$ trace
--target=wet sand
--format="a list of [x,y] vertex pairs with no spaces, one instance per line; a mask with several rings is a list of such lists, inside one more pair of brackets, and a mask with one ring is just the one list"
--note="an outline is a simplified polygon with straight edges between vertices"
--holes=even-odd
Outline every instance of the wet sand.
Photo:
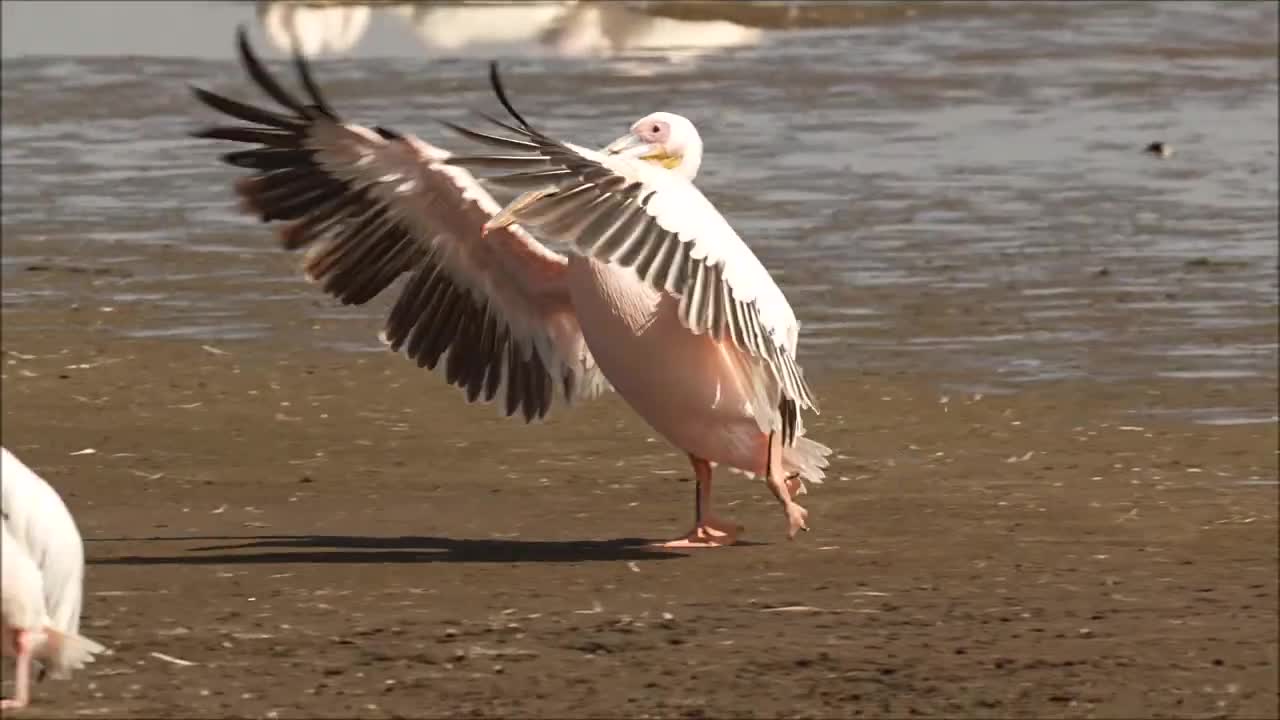
[[[1010,395],[959,394],[941,389],[957,379],[916,363],[894,372],[814,372],[826,413],[811,422],[812,434],[840,450],[828,480],[805,497],[813,530],[788,543],[782,515],[762,485],[725,473],[716,487],[716,505],[748,528],[740,547],[678,554],[645,549],[642,541],[676,535],[691,521],[692,490],[686,463],[610,395],[531,427],[464,404],[451,387],[396,355],[317,350],[301,338],[355,333],[350,323],[299,320],[320,297],[305,295],[261,308],[278,342],[121,339],[111,329],[149,323],[147,304],[5,312],[2,441],[61,489],[86,535],[89,564],[85,631],[114,650],[74,681],[41,683],[27,717],[735,716],[1267,717],[1277,714],[1277,501],[1276,424],[1202,425],[1174,415],[1133,415],[1133,411],[1254,404],[1277,388],[1268,381],[1044,382]],[[83,283],[83,274],[49,272],[47,285]],[[196,664],[179,666],[152,651]]]

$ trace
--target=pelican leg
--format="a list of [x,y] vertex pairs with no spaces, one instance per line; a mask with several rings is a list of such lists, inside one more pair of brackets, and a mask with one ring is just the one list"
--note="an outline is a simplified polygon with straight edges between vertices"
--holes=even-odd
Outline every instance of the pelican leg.
[[7,710],[13,710],[26,707],[29,701],[31,664],[34,647],[33,639],[28,631],[22,630],[15,630],[13,637],[16,659],[14,689],[14,698],[0,700],[0,709]]
[[782,449],[781,436],[775,432],[770,432],[766,465],[766,483],[780,503],[788,519],[788,539],[793,539],[800,530],[808,531],[807,522],[807,510],[794,501],[794,496],[806,492],[798,476],[790,477],[784,475],[781,463]]
[[696,481],[695,496],[695,526],[686,536],[674,540],[658,543],[656,547],[669,548],[697,548],[720,547],[734,544],[738,534],[742,531],[742,527],[716,518],[709,512],[712,474],[710,462],[690,454],[690,459],[694,469]]

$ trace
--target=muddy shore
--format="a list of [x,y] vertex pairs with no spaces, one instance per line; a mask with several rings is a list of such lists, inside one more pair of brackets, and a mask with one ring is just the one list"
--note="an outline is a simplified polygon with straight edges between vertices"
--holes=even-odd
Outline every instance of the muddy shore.
[[828,483],[810,488],[811,532],[787,543],[783,517],[763,486],[726,474],[716,489],[716,506],[748,528],[740,547],[694,554],[652,551],[642,542],[679,534],[691,520],[692,492],[687,465],[612,396],[565,411],[538,427],[500,418],[490,406],[467,407],[453,388],[391,353],[345,353],[316,349],[300,338],[354,333],[350,323],[299,321],[301,298],[262,306],[276,339],[206,343],[177,339],[123,339],[112,329],[147,322],[147,305],[5,311],[2,441],[60,489],[79,520],[89,559],[85,631],[114,651],[73,681],[41,683],[27,717],[735,716],[1268,717],[1277,714],[1277,440],[1275,423],[1204,425],[1158,409],[1248,404],[1277,391],[1273,379],[1255,382],[1043,382],[1009,395],[958,394],[941,389],[956,379],[917,365],[896,372],[826,373],[816,379],[827,412],[810,422],[812,434],[839,450]]

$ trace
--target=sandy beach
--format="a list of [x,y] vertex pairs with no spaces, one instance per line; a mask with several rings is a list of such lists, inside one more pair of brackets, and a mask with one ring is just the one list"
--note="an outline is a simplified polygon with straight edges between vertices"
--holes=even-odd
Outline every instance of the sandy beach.
[[[1275,425],[1199,425],[1184,421],[1114,422],[1125,408],[1190,404],[1184,384],[1044,383],[1013,396],[946,396],[927,373],[865,374],[817,384],[830,410],[812,424],[812,433],[840,450],[829,480],[806,495],[813,530],[788,543],[779,511],[762,485],[726,474],[716,497],[724,513],[747,526],[744,545],[716,552],[654,552],[641,544],[683,531],[692,510],[687,467],[613,396],[559,414],[540,427],[500,418],[492,407],[468,407],[442,382],[390,353],[354,356],[253,342],[215,344],[109,338],[98,328],[138,320],[124,307],[5,318],[4,441],[63,491],[85,534],[89,561],[85,631],[114,649],[77,682],[44,682],[28,717],[116,717],[721,716],[990,715],[1036,717],[1268,717],[1277,711],[1277,486],[1241,484],[1276,477]],[[1223,386],[1221,402],[1244,402]]]

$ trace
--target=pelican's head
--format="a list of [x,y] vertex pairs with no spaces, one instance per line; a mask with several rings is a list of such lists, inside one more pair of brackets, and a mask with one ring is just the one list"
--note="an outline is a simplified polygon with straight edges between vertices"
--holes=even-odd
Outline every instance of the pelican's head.
[[667,112],[655,112],[634,123],[629,132],[605,148],[607,154],[634,157],[654,163],[683,175],[691,181],[695,178],[701,163],[703,146],[699,133],[691,121],[682,116]]

